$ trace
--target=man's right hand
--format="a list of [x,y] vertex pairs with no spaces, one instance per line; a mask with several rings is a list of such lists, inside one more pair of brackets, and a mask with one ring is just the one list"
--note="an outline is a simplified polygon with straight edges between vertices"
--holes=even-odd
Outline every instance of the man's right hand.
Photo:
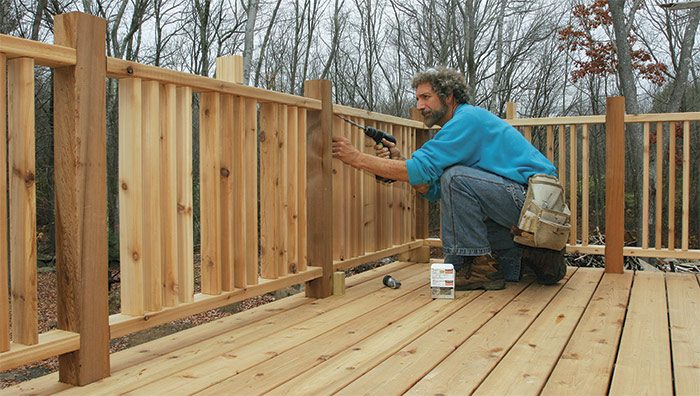
[[375,145],[375,152],[378,157],[388,159],[394,159],[398,160],[403,159],[399,150],[394,143],[390,142],[385,139],[383,139],[381,144]]
[[412,186],[416,191],[417,193],[422,194],[426,194],[429,190],[430,185],[428,184],[420,184],[416,185],[412,185]]

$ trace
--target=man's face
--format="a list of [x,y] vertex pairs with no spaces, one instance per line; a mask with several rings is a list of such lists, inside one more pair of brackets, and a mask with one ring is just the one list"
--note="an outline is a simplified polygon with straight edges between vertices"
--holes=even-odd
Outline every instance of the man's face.
[[440,99],[430,83],[424,83],[417,86],[416,91],[417,109],[420,110],[424,118],[424,122],[426,126],[431,127],[436,124],[442,126],[449,119],[446,119],[449,109],[446,103]]

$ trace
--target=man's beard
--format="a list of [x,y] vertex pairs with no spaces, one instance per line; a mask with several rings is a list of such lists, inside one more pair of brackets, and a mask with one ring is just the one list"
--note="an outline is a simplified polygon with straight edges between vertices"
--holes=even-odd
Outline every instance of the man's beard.
[[439,123],[447,113],[447,108],[446,104],[441,102],[441,106],[437,109],[431,109],[427,114],[423,111],[424,120],[424,124],[429,127],[431,127]]

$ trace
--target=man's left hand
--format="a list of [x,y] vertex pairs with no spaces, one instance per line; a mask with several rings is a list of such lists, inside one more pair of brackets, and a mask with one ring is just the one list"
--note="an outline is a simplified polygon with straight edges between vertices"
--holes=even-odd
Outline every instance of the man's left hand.
[[332,153],[333,157],[339,159],[345,163],[357,168],[359,167],[360,161],[362,154],[355,146],[353,146],[349,139],[341,136],[332,136]]

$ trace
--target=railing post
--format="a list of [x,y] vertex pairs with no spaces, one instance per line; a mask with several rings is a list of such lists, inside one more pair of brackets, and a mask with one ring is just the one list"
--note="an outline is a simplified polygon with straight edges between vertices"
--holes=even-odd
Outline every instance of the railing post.
[[[420,197],[416,196],[414,205],[415,211],[415,239],[427,239],[429,235],[429,204],[427,200]],[[430,246],[423,246],[411,252],[409,256],[409,261],[416,262],[429,262],[430,258]],[[429,130],[425,129],[416,129],[415,146],[417,150],[419,148],[430,139]],[[411,108],[410,118],[416,121],[423,122],[423,117],[420,111],[415,108]],[[411,153],[404,153],[405,157]]]
[[322,298],[330,296],[333,292],[332,229],[332,174],[331,151],[333,115],[333,106],[331,93],[332,87],[330,80],[311,80],[304,83],[304,95],[308,97],[321,100],[323,108],[319,111],[313,110],[307,110],[307,217],[308,221],[307,246],[308,265],[320,267],[324,270],[322,277],[308,282],[306,286],[306,296],[316,298]]
[[517,113],[516,112],[516,103],[514,102],[508,101],[506,104],[506,119],[512,119],[516,118]]
[[105,45],[106,23],[104,19],[77,12],[55,16],[54,30],[55,44],[76,48],[77,65],[55,69],[54,86],[55,181],[56,197],[56,247],[58,282],[58,329],[80,333],[80,350],[59,356],[59,378],[61,382],[77,385],[84,385],[110,375],[107,276],[107,209],[105,87],[106,69]]
[[625,153],[625,126],[624,122],[625,108],[625,102],[624,97],[607,97],[606,110],[606,220],[605,243],[605,273],[623,273],[624,269],[623,261],[624,235],[624,213]]

